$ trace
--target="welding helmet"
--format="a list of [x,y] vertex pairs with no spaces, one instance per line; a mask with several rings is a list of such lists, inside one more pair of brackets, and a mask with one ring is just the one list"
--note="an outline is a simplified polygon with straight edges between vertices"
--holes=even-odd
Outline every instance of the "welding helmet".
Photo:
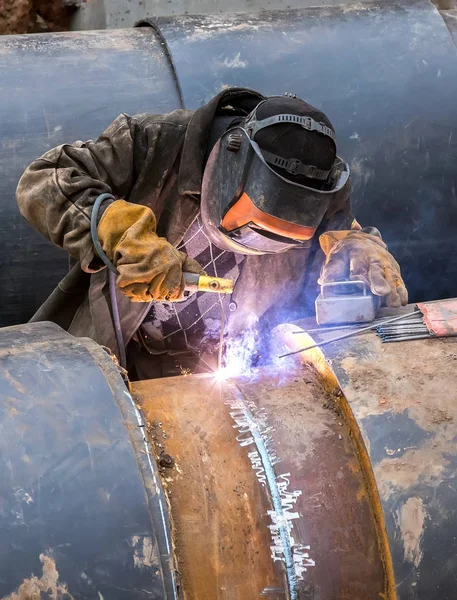
[[222,249],[249,255],[283,252],[295,247],[307,246],[330,206],[334,195],[345,186],[349,177],[349,166],[336,155],[335,134],[330,121],[323,113],[296,97],[290,95],[285,97],[273,97],[263,100],[240,124],[230,128],[219,138],[209,155],[203,176],[201,206],[203,227],[211,241]]

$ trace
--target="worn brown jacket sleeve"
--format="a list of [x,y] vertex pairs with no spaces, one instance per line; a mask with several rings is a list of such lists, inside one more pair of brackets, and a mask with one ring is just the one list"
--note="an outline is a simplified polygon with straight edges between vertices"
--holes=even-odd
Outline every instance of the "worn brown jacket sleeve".
[[[135,118],[121,115],[113,122],[97,140],[58,146],[33,162],[25,171],[19,182],[16,195],[19,208],[22,214],[32,226],[54,243],[68,251],[70,255],[80,262],[83,270],[90,272],[98,271],[102,266],[98,258],[94,260],[93,246],[90,234],[90,220],[92,207],[97,197],[102,193],[111,193],[117,198],[124,198],[128,196],[133,184],[134,166],[135,137],[138,133],[138,123]],[[111,201],[107,200],[100,209],[100,216]]]

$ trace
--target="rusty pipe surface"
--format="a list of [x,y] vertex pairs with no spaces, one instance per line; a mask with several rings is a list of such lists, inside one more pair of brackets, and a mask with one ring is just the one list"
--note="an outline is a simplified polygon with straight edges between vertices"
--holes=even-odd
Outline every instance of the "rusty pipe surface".
[[43,591],[60,600],[70,597],[98,597],[127,600],[147,596],[159,600],[176,600],[182,595],[187,600],[243,600],[258,598],[301,600],[316,598],[377,600],[387,587],[373,513],[363,474],[347,430],[337,413],[337,394],[328,394],[310,370],[259,371],[255,377],[218,382],[213,377],[191,376],[132,384],[132,398],[112,358],[92,340],[75,338],[52,323],[34,323],[0,330],[0,406],[2,429],[0,444],[1,498],[0,597],[5,600]]
[[[106,352],[90,340],[74,338],[51,323],[36,323],[0,330],[0,404],[2,429],[0,456],[2,509],[0,517],[4,543],[0,549],[0,597],[8,599],[48,586],[50,570],[58,575],[50,589],[56,600],[73,597],[139,598],[145,591],[158,600],[180,597],[181,590],[184,600],[308,599],[357,600],[454,600],[457,568],[457,459],[455,390],[457,386],[455,337],[385,345],[373,334],[336,342],[287,360],[280,370],[261,368],[247,376],[225,381],[200,375],[133,383],[131,397],[118,370]],[[316,324],[301,322],[302,335],[294,334],[299,325],[283,324],[276,332],[287,347],[314,339],[305,331]]]
[[[455,400],[457,345],[455,338],[431,339],[385,344],[372,332],[360,337],[342,340],[300,355],[305,364],[311,364],[319,372],[322,379],[335,378],[343,393],[341,407],[352,430],[352,436],[359,446],[359,456],[366,456],[365,465],[376,488],[380,504],[378,518],[385,529],[384,543],[390,564],[388,572],[396,591],[397,600],[442,599],[455,599],[457,563],[457,502],[456,498],[457,450],[455,427],[457,420],[457,404]],[[305,331],[314,326],[312,319],[300,321],[302,335],[291,335],[298,325],[282,325],[279,332],[291,350],[313,338]],[[397,312],[410,310],[411,306]]]
[[162,467],[162,480],[169,500],[176,557],[185,596],[187,600],[243,600],[259,598],[305,600],[312,598],[339,600],[376,600],[387,591],[387,582],[372,506],[361,466],[343,419],[338,413],[338,390],[327,392],[311,369],[300,367],[283,371],[260,370],[254,377],[218,382],[214,377],[198,375],[132,383],[132,393],[145,415],[149,436],[160,464],[163,457],[172,457],[171,467]]

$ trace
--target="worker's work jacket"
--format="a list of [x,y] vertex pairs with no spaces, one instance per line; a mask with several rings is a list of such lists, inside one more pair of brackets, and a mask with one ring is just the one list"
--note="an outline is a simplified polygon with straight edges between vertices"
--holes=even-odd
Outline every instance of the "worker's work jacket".
[[[246,116],[263,98],[260,94],[243,88],[225,90],[197,111],[178,110],[164,115],[141,114],[133,117],[121,114],[97,140],[62,145],[49,151],[30,165],[22,176],[17,189],[17,201],[21,212],[30,224],[50,240],[67,251],[77,262],[33,317],[34,321],[50,320],[77,336],[87,336],[118,353],[110,309],[107,270],[95,254],[90,232],[91,211],[96,198],[103,193],[112,193],[114,197],[150,207],[156,216],[158,234],[177,246],[199,213],[201,186],[208,140],[214,118],[221,116]],[[316,237],[308,246],[275,255],[249,256],[243,261],[232,300],[237,309],[230,317],[229,333],[236,333],[269,311],[276,311],[297,301],[306,285],[312,290],[305,298],[313,298],[323,256]],[[118,302],[124,339],[127,344],[143,321],[150,307],[148,303],[133,303],[118,290]],[[349,208],[349,184],[335,196],[320,230],[349,229],[353,221]],[[107,200],[100,208],[99,219],[111,201]]]

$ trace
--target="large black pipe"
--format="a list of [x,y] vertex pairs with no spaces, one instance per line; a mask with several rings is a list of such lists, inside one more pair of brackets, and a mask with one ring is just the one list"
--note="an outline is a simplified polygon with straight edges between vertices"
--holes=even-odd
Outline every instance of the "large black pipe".
[[0,38],[0,195],[0,326],[27,320],[67,269],[67,258],[37,236],[18,214],[14,197],[15,186],[25,166],[44,151],[61,143],[94,137],[120,112],[165,111],[181,106],[179,79],[186,108],[197,108],[225,86],[245,85],[271,95],[291,91],[326,110],[337,128],[340,154],[350,161],[353,173],[355,214],[361,223],[378,226],[401,264],[413,300],[457,296],[457,255],[456,248],[457,214],[457,48],[440,14],[429,0],[393,2],[214,17],[178,17],[158,21],[155,30],[147,29]]
[[91,340],[75,339],[52,323],[37,323],[1,329],[0,337],[0,597],[5,599],[30,600],[36,598],[109,600],[177,600],[178,596],[166,502],[155,461],[145,437],[143,421],[118,369],[106,352]]
[[441,15],[429,0],[407,0],[262,13],[255,15],[223,15],[204,17],[180,17],[160,19],[158,24],[173,56],[187,108],[195,108],[205,102],[224,86],[246,85],[267,94],[295,93],[327,112],[336,127],[339,153],[350,162],[353,175],[353,206],[357,219],[364,224],[377,226],[401,264],[412,300],[430,299],[457,296],[457,55],[455,44]]

